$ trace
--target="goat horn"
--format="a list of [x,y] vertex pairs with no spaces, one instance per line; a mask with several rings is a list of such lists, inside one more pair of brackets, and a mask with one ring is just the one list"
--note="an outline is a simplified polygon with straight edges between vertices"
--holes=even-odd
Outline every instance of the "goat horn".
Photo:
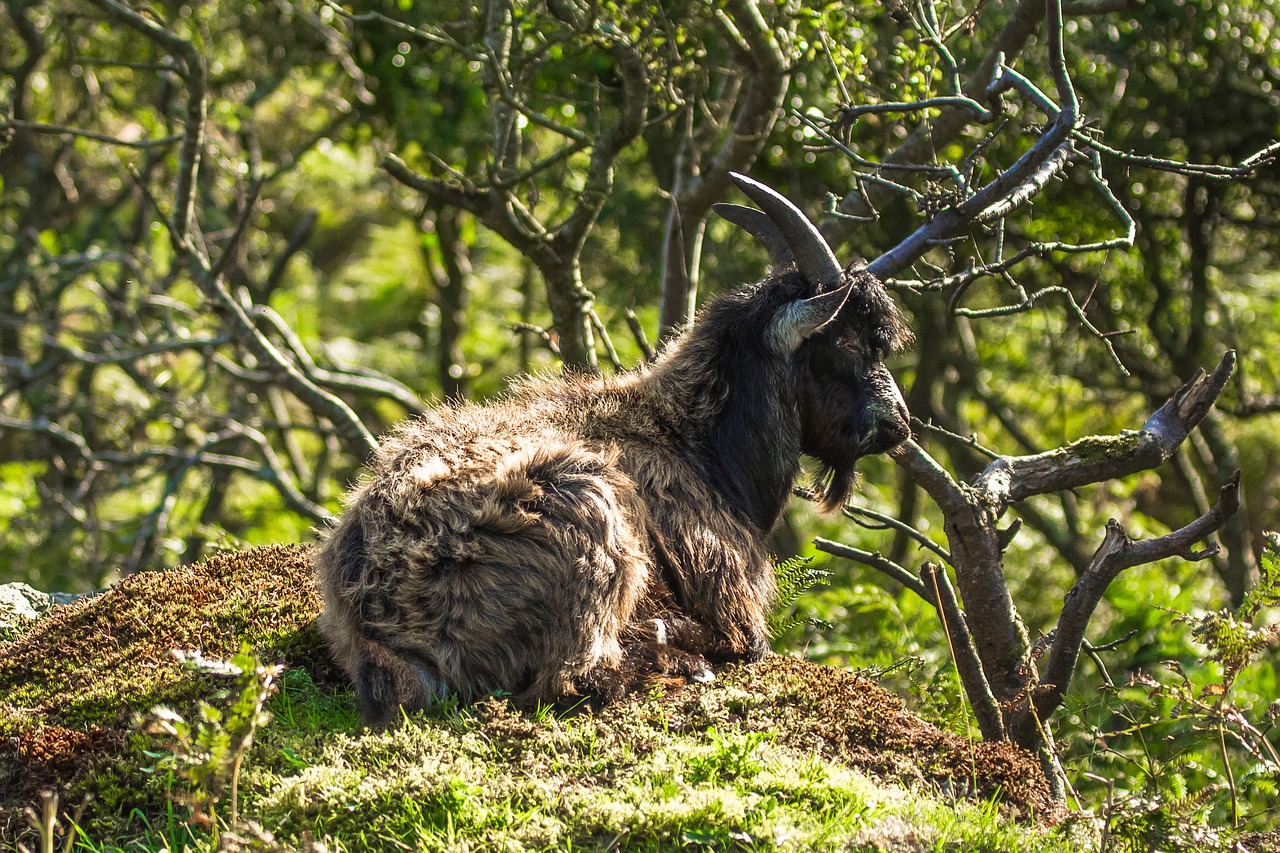
[[770,256],[776,269],[795,263],[795,259],[788,242],[772,219],[761,210],[741,205],[725,203],[713,204],[713,210],[722,218],[738,226],[752,235],[761,243]]
[[828,244],[808,218],[786,198],[769,187],[740,173],[730,172],[729,176],[738,188],[760,207],[772,222],[791,250],[800,273],[816,285],[819,291],[838,282],[843,270]]
[[807,339],[832,321],[839,314],[853,289],[855,282],[851,282],[842,288],[793,302],[781,310],[768,327],[767,338],[775,351],[784,356],[793,352]]

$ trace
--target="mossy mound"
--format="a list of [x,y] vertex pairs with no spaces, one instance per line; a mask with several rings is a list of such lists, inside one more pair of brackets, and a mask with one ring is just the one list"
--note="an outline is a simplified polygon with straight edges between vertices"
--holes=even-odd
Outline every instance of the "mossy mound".
[[262,658],[305,669],[321,684],[339,683],[313,624],[321,606],[311,573],[309,550],[298,546],[273,546],[222,554],[194,566],[130,576],[102,594],[52,610],[0,650],[0,811],[26,803],[41,787],[77,785],[88,772],[128,754],[137,716],[162,703],[184,712],[218,688],[214,681],[183,668],[173,650],[198,650],[209,657],[231,657],[247,641]]
[[[727,724],[742,731],[768,733],[780,743],[880,777],[910,784],[920,782],[984,799],[998,796],[1022,815],[1034,814],[1045,820],[1059,814],[1034,755],[1009,743],[979,743],[948,733],[908,712],[902,701],[867,679],[848,672],[787,657],[776,657],[757,664],[722,670],[716,684],[693,686],[663,699],[666,726],[685,731],[723,730]],[[626,702],[606,712],[605,720],[624,720],[643,709]]]
[[[862,773],[936,791],[998,799],[1016,813],[1052,821],[1058,814],[1033,756],[1006,744],[977,744],[923,723],[874,683],[849,673],[782,657],[720,671],[716,682],[638,695],[597,713],[567,718],[518,712],[502,701],[420,715],[396,732],[360,731],[351,693],[334,669],[313,626],[319,607],[306,548],[275,546],[217,556],[196,566],[128,578],[100,596],[53,610],[0,650],[0,841],[16,839],[22,811],[43,787],[56,789],[73,806],[88,792],[96,797],[81,823],[100,838],[144,837],[166,813],[173,820],[174,779],[146,773],[157,747],[138,731],[137,718],[161,703],[184,715],[225,685],[182,666],[171,650],[198,650],[207,658],[231,658],[247,641],[262,661],[284,663],[283,690],[269,705],[276,719],[259,733],[244,769],[242,811],[285,839],[328,835],[342,848],[348,830],[362,837],[403,838],[414,820],[420,847],[431,848],[431,826],[446,835],[469,823],[478,836],[521,844],[594,846],[621,832],[642,847],[684,837],[694,827],[738,826],[746,834],[762,832],[761,803],[796,809],[826,784],[841,810],[869,802]],[[703,803],[704,811],[672,811],[661,805],[680,797]],[[414,803],[413,818],[400,807]]]

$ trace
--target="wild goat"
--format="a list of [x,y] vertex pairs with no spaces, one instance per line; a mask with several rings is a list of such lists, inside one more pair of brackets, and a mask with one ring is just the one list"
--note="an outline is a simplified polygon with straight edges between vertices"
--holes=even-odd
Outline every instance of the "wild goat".
[[637,670],[710,679],[708,661],[757,660],[768,653],[766,615],[776,588],[765,540],[789,495],[803,453],[818,459],[826,509],[847,499],[858,458],[892,448],[910,436],[906,406],[882,359],[910,336],[884,287],[865,270],[844,270],[814,226],[780,194],[737,174],[735,183],[764,210],[719,204],[716,211],[759,237],[774,258],[774,274],[709,303],[692,326],[651,363],[612,377],[526,380],[495,404],[449,404],[393,430],[316,560],[325,608],[319,627],[352,679],[366,720],[377,725],[452,692],[466,699],[504,690],[523,703],[552,703],[633,683]]

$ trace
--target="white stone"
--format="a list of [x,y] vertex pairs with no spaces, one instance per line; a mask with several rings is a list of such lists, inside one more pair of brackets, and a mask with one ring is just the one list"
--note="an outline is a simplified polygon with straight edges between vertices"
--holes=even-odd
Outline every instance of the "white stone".
[[0,584],[0,629],[12,628],[24,621],[36,619],[51,605],[50,596],[24,583]]

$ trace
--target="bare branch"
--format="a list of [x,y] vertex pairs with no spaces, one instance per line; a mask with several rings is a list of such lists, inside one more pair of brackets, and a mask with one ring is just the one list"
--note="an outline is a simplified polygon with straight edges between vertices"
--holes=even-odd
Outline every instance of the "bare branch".
[[1006,739],[1004,720],[999,706],[992,693],[966,617],[960,606],[946,571],[936,564],[927,563],[922,572],[922,583],[934,592],[934,602],[946,631],[952,656],[971,703],[984,740],[995,741]]
[[841,107],[837,118],[832,127],[833,131],[838,133],[845,130],[863,115],[892,113],[905,114],[945,108],[954,108],[968,111],[974,120],[985,123],[994,120],[996,114],[968,96],[942,96],[910,102],[887,102],[859,105],[848,105]]
[[913,418],[912,423],[913,434],[923,430],[936,434],[960,443],[972,449],[990,459],[999,459],[1001,454],[979,443],[977,433],[966,436],[960,435],[930,421],[926,422]]
[[82,436],[63,427],[44,416],[40,416],[27,420],[0,415],[0,425],[8,429],[44,433],[73,448],[80,457],[87,463],[92,464],[94,457],[93,452]]
[[[382,161],[382,166],[395,179],[406,186],[441,202],[466,210],[489,224],[490,218],[487,214],[491,206],[491,194],[487,191],[422,175],[414,171],[395,154],[386,154]],[[499,231],[509,242],[512,238],[506,231]]]
[[605,351],[611,365],[615,371],[620,372],[626,369],[620,357],[603,322],[594,310],[590,310],[589,315],[592,326]]
[[922,486],[945,513],[960,511],[969,505],[962,488],[940,464],[913,440],[909,440],[895,450],[890,451],[890,455],[898,465],[906,470],[918,484]]
[[1005,457],[995,461],[975,480],[973,486],[1001,507],[1033,495],[1057,491],[1118,478],[1157,466],[1168,460],[1190,431],[1198,425],[1223,389],[1236,364],[1235,351],[1227,351],[1212,375],[1206,376],[1202,371],[1184,386],[1137,431],[1127,431],[1118,436],[1083,438],[1066,447],[1033,456]]
[[[902,533],[939,557],[950,565],[952,561],[949,552],[921,531],[893,517],[862,507],[847,505],[843,509],[844,514],[862,526],[872,529],[891,529]],[[875,525],[859,520],[864,518],[873,521]]]
[[632,336],[646,361],[652,361],[655,356],[655,351],[646,334],[643,326],[634,310],[629,308],[623,313]]
[[289,262],[303,247],[310,237],[318,218],[318,212],[313,208],[309,208],[305,212],[290,235],[284,248],[277,256],[273,263],[262,288],[263,292],[268,295],[274,292],[283,277]]
[[87,139],[111,145],[144,150],[173,144],[183,140],[183,133],[157,138],[133,140],[116,137],[98,132],[61,125],[10,119],[0,115],[0,131],[7,128],[45,134],[71,136]]
[[1280,155],[1280,141],[1274,142],[1242,160],[1236,166],[1224,166],[1216,164],[1197,164],[1124,152],[1106,145],[1093,135],[1078,131],[1076,136],[1081,143],[1125,164],[1178,174],[1199,177],[1211,180],[1235,180],[1253,176],[1262,168],[1275,162]]
[[96,6],[177,57],[183,66],[180,74],[187,88],[187,106],[183,121],[184,130],[175,192],[171,229],[171,236],[175,244],[187,242],[194,213],[194,189],[200,164],[207,111],[207,77],[201,52],[192,44],[116,0],[89,0]]
[[384,376],[334,371],[319,367],[311,357],[302,341],[284,319],[267,305],[255,305],[250,311],[251,316],[266,323],[284,342],[287,352],[296,358],[296,363],[307,378],[321,386],[376,395],[393,400],[412,413],[420,413],[426,408],[420,398],[410,389],[392,378]]
[[1229,482],[1223,486],[1215,506],[1191,524],[1163,536],[1143,541],[1131,540],[1116,520],[1109,521],[1104,539],[1084,573],[1066,596],[1042,680],[1042,686],[1034,697],[1035,712],[1043,719],[1059,706],[1072,679],[1087,627],[1109,584],[1125,569],[1175,556],[1190,560],[1204,559],[1217,551],[1217,545],[1197,552],[1192,547],[1220,529],[1238,509],[1240,472],[1236,471]]
[[864,564],[879,571],[912,591],[931,604],[936,603],[933,594],[925,584],[909,570],[883,556],[878,552],[870,552],[820,537],[813,540],[814,545],[817,550]]

